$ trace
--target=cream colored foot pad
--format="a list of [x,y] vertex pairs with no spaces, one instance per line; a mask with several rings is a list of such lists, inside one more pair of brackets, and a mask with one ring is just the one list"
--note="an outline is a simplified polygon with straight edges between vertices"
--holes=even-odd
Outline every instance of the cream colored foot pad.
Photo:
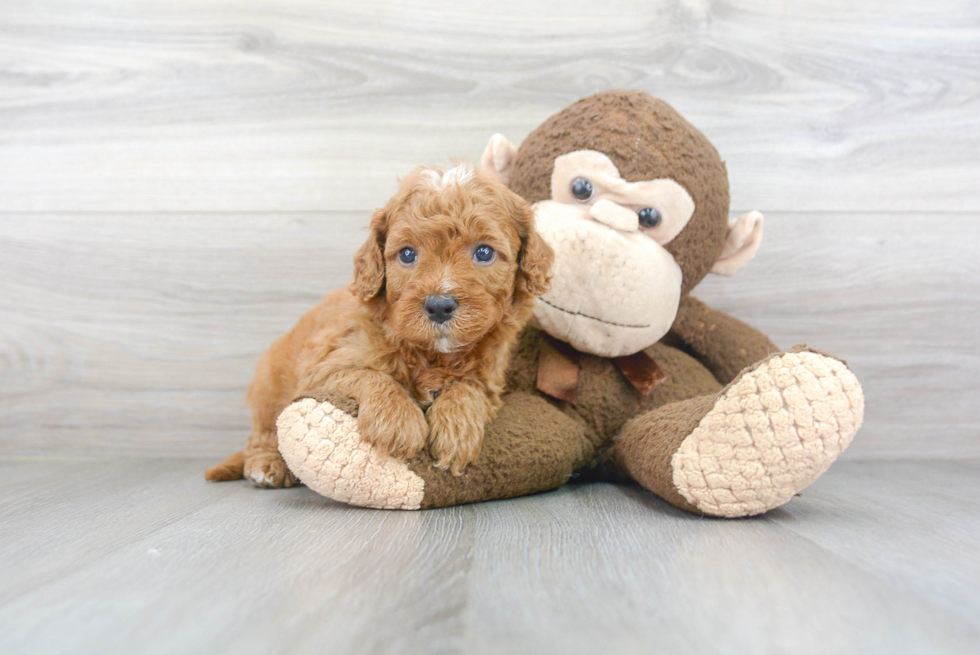
[[290,469],[306,486],[331,499],[351,505],[385,509],[419,509],[423,498],[424,482],[401,461],[380,455],[361,439],[357,431],[357,420],[328,402],[318,402],[313,399],[303,399],[288,406],[277,418],[279,449]]
[[723,395],[672,457],[673,482],[683,497],[707,514],[726,517],[754,515],[782,505],[821,475],[850,443],[863,419],[864,398],[858,380],[841,361],[815,353],[806,351],[784,354],[771,359],[741,377]]

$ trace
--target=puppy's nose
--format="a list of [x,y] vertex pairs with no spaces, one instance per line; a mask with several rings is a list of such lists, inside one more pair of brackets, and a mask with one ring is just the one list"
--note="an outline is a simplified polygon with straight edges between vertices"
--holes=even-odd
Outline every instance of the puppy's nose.
[[451,318],[458,306],[457,300],[451,296],[444,294],[432,294],[426,297],[424,305],[424,310],[429,319],[438,324],[443,324]]

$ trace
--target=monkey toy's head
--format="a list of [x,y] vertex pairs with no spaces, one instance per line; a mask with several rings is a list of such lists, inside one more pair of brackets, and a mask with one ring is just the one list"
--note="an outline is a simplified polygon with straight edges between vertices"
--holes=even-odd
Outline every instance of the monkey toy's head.
[[608,91],[585,98],[546,120],[517,148],[500,135],[494,135],[483,154],[483,164],[534,206],[536,227],[556,253],[551,291],[538,300],[533,321],[545,331],[584,352],[611,357],[633,354],[655,343],[669,331],[681,299],[709,272],[734,274],[755,254],[762,236],[762,215],[754,211],[729,224],[728,180],[724,164],[707,138],[665,103],[641,91]]

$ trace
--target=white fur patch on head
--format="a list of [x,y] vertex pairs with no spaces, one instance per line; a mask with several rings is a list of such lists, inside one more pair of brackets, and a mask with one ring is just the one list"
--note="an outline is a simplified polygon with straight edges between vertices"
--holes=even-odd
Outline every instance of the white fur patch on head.
[[452,292],[456,290],[457,286],[455,281],[452,276],[447,274],[440,281],[438,287],[438,291],[441,293],[447,294]]
[[443,171],[436,169],[428,169],[423,172],[423,178],[430,186],[436,190],[443,190],[455,184],[463,184],[472,178],[473,174],[473,170],[470,166],[462,164],[447,170]]

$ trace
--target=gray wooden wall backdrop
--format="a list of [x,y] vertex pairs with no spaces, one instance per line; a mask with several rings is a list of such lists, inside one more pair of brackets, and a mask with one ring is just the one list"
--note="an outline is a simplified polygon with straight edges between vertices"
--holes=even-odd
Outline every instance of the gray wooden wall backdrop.
[[500,130],[517,143],[544,118],[582,96],[612,87],[642,88],[666,98],[712,139],[728,162],[734,213],[756,208],[769,217],[762,253],[739,277],[704,282],[698,296],[770,333],[779,344],[808,343],[846,357],[866,385],[867,422],[849,458],[980,457],[980,301],[980,5],[972,0],[821,2],[615,0],[331,2],[317,0],[6,0],[0,6],[0,453],[220,455],[241,444],[249,423],[241,398],[261,351],[327,289],[345,283],[366,217],[393,191],[396,177],[418,164],[478,157],[489,134]]

